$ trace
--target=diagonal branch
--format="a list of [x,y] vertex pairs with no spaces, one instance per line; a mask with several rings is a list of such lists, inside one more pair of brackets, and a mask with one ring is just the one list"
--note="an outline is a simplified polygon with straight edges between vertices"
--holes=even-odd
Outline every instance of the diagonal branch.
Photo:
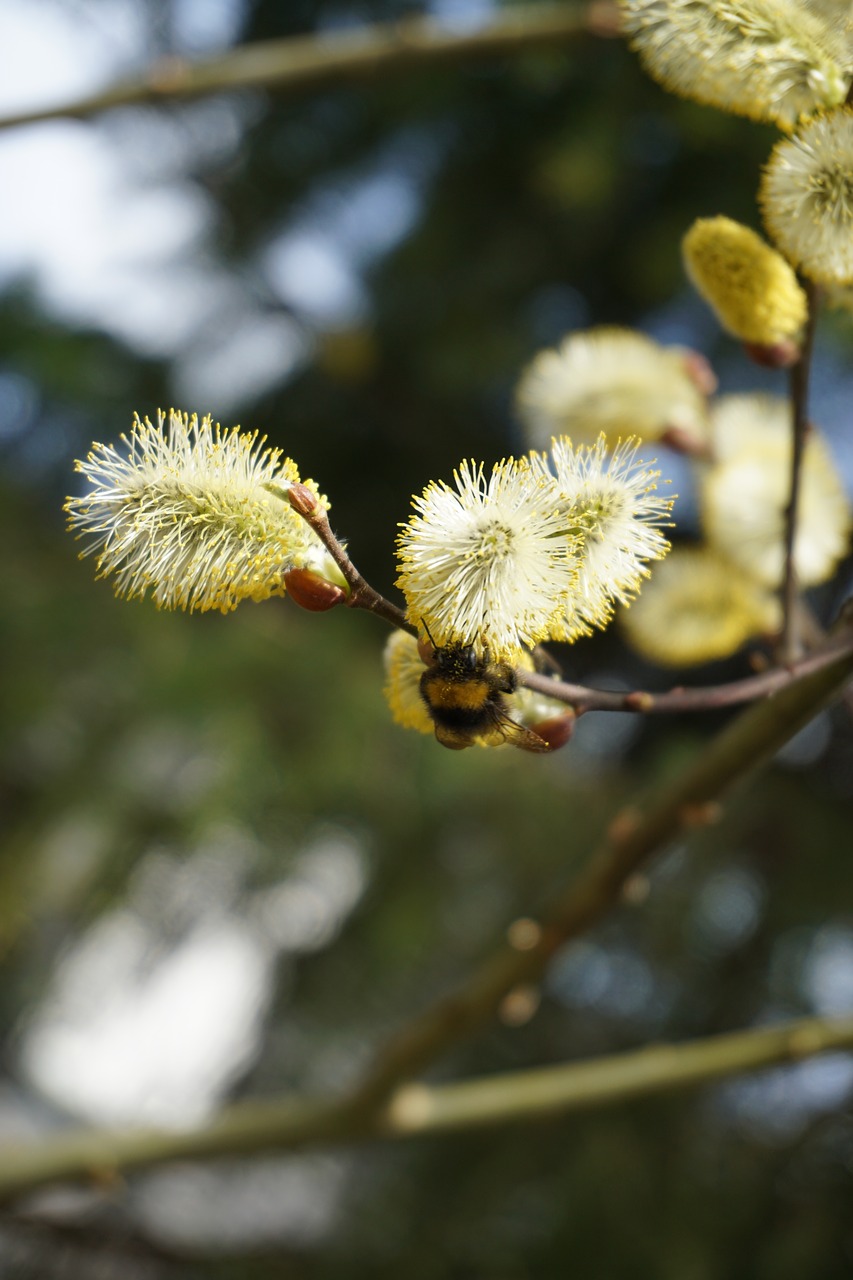
[[472,1034],[492,1018],[503,1000],[517,985],[540,981],[555,951],[597,923],[618,902],[629,879],[651,858],[695,827],[716,819],[721,798],[736,784],[769,759],[843,689],[853,675],[853,654],[848,650],[828,665],[786,686],[773,697],[752,706],[714,738],[681,775],[668,782],[644,804],[618,815],[585,869],[543,915],[541,925],[530,921],[524,929],[510,930],[508,942],[481,965],[457,992],[442,999],[410,1022],[382,1049],[365,1075],[356,1096],[377,1104],[402,1082],[417,1076],[452,1045]]
[[417,639],[418,629],[408,621],[404,612],[396,605],[389,601],[370,585],[349,557],[345,545],[334,535],[324,508],[310,488],[302,484],[292,484],[287,491],[287,497],[292,507],[309,524],[328,551],[348,586],[350,592],[345,603],[350,607],[364,609],[377,615],[395,627],[405,631]]
[[678,1045],[658,1045],[597,1059],[476,1079],[444,1086],[408,1085],[397,1090],[383,1107],[371,1112],[348,1104],[296,1096],[231,1105],[203,1129],[173,1132],[150,1130],[118,1132],[84,1130],[54,1136],[42,1142],[6,1149],[0,1156],[0,1202],[7,1202],[39,1187],[64,1180],[106,1177],[171,1161],[239,1155],[380,1139],[389,1140],[484,1127],[571,1113],[689,1087],[741,1073],[797,1061],[833,1050],[853,1050],[853,1016],[832,1019],[814,1018],[706,1038]]
[[369,82],[379,78],[469,61],[512,55],[535,49],[554,49],[581,35],[618,36],[619,13],[613,0],[594,0],[587,4],[541,3],[503,12],[493,22],[473,30],[462,31],[419,17],[327,34],[298,36],[241,46],[223,55],[191,62],[174,56],[160,61],[140,77],[129,79],[101,92],[42,109],[0,117],[0,130],[64,117],[85,118],[112,108],[189,98],[226,91],[263,88],[291,96],[319,91],[354,81]]

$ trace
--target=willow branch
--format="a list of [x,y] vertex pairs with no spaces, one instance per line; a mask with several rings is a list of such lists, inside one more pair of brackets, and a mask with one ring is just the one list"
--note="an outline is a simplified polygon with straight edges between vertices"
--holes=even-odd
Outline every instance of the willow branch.
[[834,1019],[815,1018],[712,1037],[680,1045],[654,1045],[635,1051],[581,1062],[500,1075],[443,1086],[409,1085],[399,1088],[382,1108],[366,1112],[363,1105],[292,1096],[260,1102],[242,1102],[225,1109],[206,1128],[175,1132],[148,1130],[118,1132],[85,1130],[53,1136],[41,1142],[5,1148],[0,1157],[0,1201],[5,1203],[37,1188],[60,1181],[93,1179],[102,1183],[132,1170],[178,1160],[232,1156],[380,1139],[392,1140],[529,1120],[623,1102],[802,1059],[833,1050],[853,1050],[853,1016]]
[[795,547],[803,457],[808,430],[808,390],[818,306],[819,292],[814,284],[806,282],[804,286],[808,300],[808,316],[802,342],[800,358],[792,367],[790,373],[790,395],[792,414],[792,441],[789,498],[784,514],[785,523],[784,544],[784,575],[782,591],[783,621],[780,655],[783,662],[791,663],[800,656],[801,651],[797,622],[797,604],[799,591],[795,565]]
[[103,91],[46,108],[0,117],[0,130],[64,117],[85,118],[112,108],[184,99],[226,91],[263,88],[292,96],[314,92],[354,81],[365,81],[463,62],[519,54],[528,50],[557,48],[582,34],[616,36],[619,32],[618,9],[607,0],[583,4],[544,3],[507,11],[485,26],[472,31],[453,30],[427,19],[414,18],[320,35],[312,34],[242,46],[219,56],[192,61],[171,57],[159,61],[142,76],[128,79]]
[[[736,681],[720,685],[689,688],[680,687],[660,693],[637,690],[622,692],[596,689],[560,680],[545,674],[518,669],[515,674],[519,684],[569,705],[578,713],[588,711],[622,711],[661,714],[722,709],[750,702],[771,695],[803,676],[819,671],[853,649],[853,632],[846,631],[838,638],[828,640],[822,634],[820,650],[796,662]],[[349,588],[348,605],[373,612],[394,626],[417,638],[419,632],[400,608],[385,598],[369,584],[349,557],[345,548],[332,531],[326,512],[311,489],[300,483],[289,487],[286,495],[292,506],[313,529],[334,560]]]
[[696,827],[713,821],[719,816],[721,800],[730,789],[768,760],[827,704],[839,695],[853,674],[853,653],[848,649],[825,666],[785,686],[771,698],[751,706],[712,740],[680,776],[661,787],[647,802],[618,815],[586,867],[537,922],[524,920],[509,930],[507,943],[486,960],[459,990],[434,1004],[400,1031],[377,1056],[362,1080],[358,1096],[373,1103],[384,1098],[401,1082],[416,1077],[447,1049],[491,1020],[508,994],[519,985],[539,982],[556,950],[600,921],[619,900],[629,880],[655,855]]
[[293,508],[310,526],[326,548],[347,584],[350,593],[345,603],[350,607],[360,608],[376,614],[395,627],[403,630],[417,638],[417,628],[409,623],[404,612],[374,589],[362,575],[348,555],[344,546],[333,533],[326,512],[310,488],[300,483],[288,487],[287,496]]
[[722,709],[751,702],[775,693],[800,678],[832,664],[837,658],[853,649],[853,635],[847,634],[842,638],[828,642],[824,638],[821,649],[785,668],[777,668],[740,680],[714,686],[682,687],[659,693],[637,690],[625,692],[595,689],[558,680],[544,674],[518,670],[516,674],[518,683],[571,706],[577,711],[621,711],[663,714]]
[[833,1050],[853,1050],[853,1016],[834,1019],[817,1018],[712,1037],[680,1045],[651,1045],[636,1051],[569,1064],[505,1074],[438,1087],[417,1084],[403,1087],[394,1095],[385,1113],[388,1136],[455,1131],[578,1111],[670,1091],[735,1074],[802,1059]]

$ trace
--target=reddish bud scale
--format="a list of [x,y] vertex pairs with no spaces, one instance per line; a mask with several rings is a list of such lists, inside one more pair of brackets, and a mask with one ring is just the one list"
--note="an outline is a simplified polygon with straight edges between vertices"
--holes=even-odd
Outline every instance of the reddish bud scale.
[[683,354],[683,365],[688,376],[695,387],[706,397],[714,394],[718,385],[718,378],[710,363],[704,355],[689,348],[685,348]]
[[288,498],[293,509],[302,516],[309,518],[316,513],[320,505],[316,494],[307,486],[300,483],[293,483],[288,490]]
[[689,457],[699,458],[708,457],[708,446],[706,441],[701,440],[684,429],[679,427],[668,427],[661,436],[661,442],[674,451]]
[[564,714],[538,722],[530,727],[536,734],[544,740],[552,751],[559,749],[571,739],[573,733],[576,717],[574,713],[569,711]]
[[792,339],[787,339],[769,346],[755,343],[744,343],[743,348],[748,357],[755,363],[762,367],[777,369],[787,368],[797,363],[801,356],[801,349],[800,344]]
[[431,641],[425,638],[418,638],[418,652],[421,659],[425,665],[431,665],[435,659],[434,658],[435,651]]
[[654,705],[654,696],[644,691],[632,691],[625,695],[624,701],[626,708],[632,711],[647,712],[651,710]]
[[284,575],[284,581],[287,591],[294,603],[311,612],[322,612],[330,609],[346,600],[347,594],[344,589],[310,570],[297,568],[289,571]]

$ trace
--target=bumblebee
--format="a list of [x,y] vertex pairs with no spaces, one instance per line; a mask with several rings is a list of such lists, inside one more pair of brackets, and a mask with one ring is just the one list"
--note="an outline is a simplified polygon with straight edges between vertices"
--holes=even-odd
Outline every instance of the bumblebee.
[[547,752],[552,748],[541,736],[510,718],[503,695],[514,693],[517,684],[514,669],[506,663],[491,661],[486,649],[480,657],[472,646],[460,644],[437,647],[432,645],[432,662],[420,678],[420,692],[433,723],[437,740],[448,749],[460,750],[473,745],[479,740],[490,745],[507,743],[532,752]]

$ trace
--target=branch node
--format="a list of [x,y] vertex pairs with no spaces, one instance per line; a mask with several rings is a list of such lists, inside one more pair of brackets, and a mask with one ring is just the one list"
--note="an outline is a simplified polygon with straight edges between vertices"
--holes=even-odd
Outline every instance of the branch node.
[[322,514],[322,508],[316,495],[309,486],[299,483],[294,483],[287,490],[288,499],[293,509],[307,521],[312,522],[317,516],[319,508]]
[[679,814],[681,823],[684,828],[693,829],[713,825],[720,820],[723,810],[722,805],[717,801],[707,801],[696,803],[688,803],[682,806]]
[[802,1026],[794,1029],[788,1037],[787,1044],[789,1056],[793,1059],[807,1058],[817,1053],[824,1047],[824,1037],[819,1028],[812,1026]]
[[428,1121],[432,1111],[432,1099],[430,1089],[424,1085],[416,1083],[402,1086],[393,1095],[387,1107],[387,1118],[391,1129],[405,1132],[422,1128]]
[[507,938],[510,946],[515,950],[523,952],[534,950],[540,943],[542,939],[542,930],[540,925],[532,919],[527,917],[517,919],[510,924],[507,931]]
[[511,1027],[521,1027],[530,1021],[538,1010],[541,1000],[541,993],[538,987],[532,984],[523,984],[512,988],[498,1005],[498,1019],[504,1024]]
[[640,826],[642,819],[642,813],[635,807],[626,807],[620,811],[610,823],[607,829],[607,840],[613,846],[618,846],[628,841]]
[[150,91],[159,96],[169,96],[173,94],[181,94],[192,82],[192,69],[187,60],[176,55],[168,55],[157,60],[149,69],[145,78]]
[[622,901],[630,906],[642,906],[650,896],[651,884],[649,877],[643,873],[635,873],[625,882],[622,889]]

